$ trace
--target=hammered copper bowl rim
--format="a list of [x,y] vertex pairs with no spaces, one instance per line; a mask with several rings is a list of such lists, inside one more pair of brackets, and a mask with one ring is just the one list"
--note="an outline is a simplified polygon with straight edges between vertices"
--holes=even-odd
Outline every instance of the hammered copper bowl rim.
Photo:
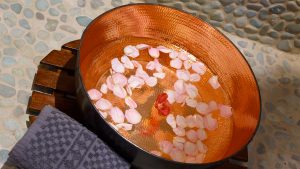
[[[254,136],[258,128],[261,116],[261,97],[259,88],[254,74],[249,64],[245,58],[245,57],[229,38],[217,29],[208,23],[199,18],[198,18],[191,15],[190,16],[206,24],[225,38],[230,44],[234,46],[235,50],[239,52],[242,57],[247,64],[249,69],[251,72],[249,73],[251,73],[256,85],[256,89],[258,93],[259,105],[259,110],[258,114],[259,114],[257,123],[254,131],[252,135],[249,139],[247,143],[238,151],[220,160],[219,160],[212,162],[195,164],[185,163],[170,160],[156,156],[141,148],[137,145],[136,145],[126,138],[119,134],[121,137],[140,150],[152,156],[154,156],[160,159],[168,161],[174,163],[186,164],[191,165],[202,165],[204,166],[221,162],[233,156],[248,145],[250,143]],[[117,10],[128,7],[137,7],[141,6],[156,7],[168,8],[174,10],[180,15],[184,14],[188,14],[184,12],[167,6],[155,4],[148,4],[142,3],[144,4],[130,4],[117,7],[105,12],[93,20],[86,28],[82,35],[82,39],[84,39],[86,33],[89,29],[89,27],[98,20],[99,20],[106,15]],[[78,56],[77,65],[80,69],[80,52],[83,45],[83,41],[81,41],[80,44],[80,49],[78,53]],[[83,78],[82,73],[79,69],[80,80],[83,81]],[[83,82],[83,86],[86,92],[86,87]],[[117,131],[115,130],[115,132],[119,132]],[[96,110],[95,106],[94,109]],[[87,91],[86,94],[87,96]],[[105,122],[108,124],[106,121]]]

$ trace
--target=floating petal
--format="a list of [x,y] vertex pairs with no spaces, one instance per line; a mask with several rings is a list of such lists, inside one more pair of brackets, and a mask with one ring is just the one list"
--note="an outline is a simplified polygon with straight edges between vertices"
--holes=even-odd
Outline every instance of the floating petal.
[[200,114],[205,115],[207,114],[209,109],[208,110],[208,105],[207,104],[203,102],[199,102],[196,107],[196,109]]
[[185,102],[188,97],[186,94],[178,94],[176,91],[174,95],[176,103],[185,103]]
[[193,156],[196,156],[198,151],[197,148],[196,144],[192,143],[188,141],[186,142],[185,142],[184,146],[184,150],[185,154]]
[[161,152],[156,150],[153,150],[149,152],[157,156],[161,156],[163,154]]
[[135,109],[130,109],[125,111],[125,116],[128,122],[132,124],[137,124],[141,121],[142,117],[140,113]]
[[172,50],[164,46],[158,46],[157,48],[160,52],[165,53],[170,53]]
[[130,76],[130,78],[128,80],[129,87],[134,88],[140,88],[145,84],[144,80],[136,76]]
[[127,84],[127,80],[126,76],[122,75],[124,74],[118,73],[116,73],[112,75],[112,79],[114,84],[117,85],[121,85],[119,86],[123,87]]
[[208,83],[213,87],[211,88],[216,89],[220,87],[220,85],[218,81],[218,77],[216,76],[212,76],[208,81]]
[[102,98],[96,102],[95,105],[96,108],[102,110],[103,111],[108,110],[112,108],[112,105],[109,100]]
[[175,101],[175,92],[172,90],[167,90],[166,92],[168,96],[167,100],[168,100],[170,104],[173,104]]
[[111,60],[111,64],[112,68],[115,72],[122,73],[126,72],[125,71],[125,69],[123,65],[119,60],[118,58],[115,58]]
[[144,71],[142,67],[138,67],[140,68],[137,68],[135,76],[136,75],[138,77],[139,77],[145,80],[149,78],[149,74],[148,76],[147,72]]
[[128,107],[129,105],[129,108],[133,109],[137,108],[137,104],[136,103],[132,98],[127,96],[126,98],[125,96],[125,102]]
[[196,82],[200,81],[201,78],[199,74],[195,73],[194,73],[190,75],[190,79],[188,79],[192,82]]
[[231,117],[232,115],[232,107],[231,106],[223,105],[219,105],[220,113],[221,116],[227,118]]
[[160,79],[164,79],[165,77],[165,73],[160,72],[158,73],[153,73],[153,76]]
[[125,88],[129,96],[133,95],[132,94],[132,90],[130,86],[128,84]]
[[119,85],[115,85],[113,89],[113,94],[118,97],[122,98],[126,98],[125,97],[127,94],[126,90],[121,86]]
[[155,70],[158,72],[162,72],[163,70],[162,71],[162,66],[158,60],[159,59],[154,59],[155,65]]
[[151,87],[154,87],[157,83],[157,78],[155,77],[149,77],[149,78],[145,80],[146,84]]
[[193,115],[193,116],[195,123],[195,127],[200,128],[204,128],[204,122],[202,116],[198,114],[197,114]]
[[120,124],[116,124],[116,127],[119,129],[123,129],[127,131],[133,130],[132,129],[133,125],[132,124],[124,123],[118,123]]
[[174,138],[173,136],[173,141],[177,142],[184,143],[186,142],[185,138],[176,136]]
[[168,116],[167,114],[166,121],[172,128],[176,128],[176,123],[175,118],[173,114],[169,114]]
[[203,143],[201,140],[198,140],[196,144],[197,144],[198,151],[201,153],[206,153],[207,151],[207,146],[204,144]]
[[177,115],[176,118],[176,122],[179,127],[184,128],[187,126],[186,122],[184,117],[180,115]]
[[158,58],[159,56],[159,50],[155,48],[150,48],[148,51],[150,56],[154,58]]
[[198,90],[194,85],[190,84],[186,84],[185,87],[185,89],[187,93],[190,98],[196,98],[194,97],[198,96]]
[[181,69],[182,65],[182,61],[180,59],[176,58],[174,60],[173,58],[170,62],[170,66],[176,69]]
[[174,149],[171,150],[170,155],[171,159],[175,161],[182,162],[186,161],[185,160],[185,153],[182,151],[174,148]]
[[187,117],[186,115],[186,121],[187,125],[189,128],[193,128],[196,127],[197,123],[196,125],[197,122],[196,122],[194,117],[192,115],[188,115]]
[[172,59],[174,59],[178,57],[178,52],[174,51],[172,51],[169,53],[169,57]]
[[207,135],[205,130],[201,128],[200,127],[197,131],[197,135],[200,141],[201,140],[202,141],[207,139]]
[[192,69],[197,73],[201,75],[203,75],[204,74],[206,69],[204,64],[201,62],[197,61],[197,62],[192,63]]
[[199,154],[197,154],[196,157],[196,162],[198,163],[202,163],[203,162],[205,158],[205,154],[201,153]]
[[196,158],[197,157],[190,156],[186,156],[185,162],[188,163],[197,163]]
[[135,46],[129,45],[124,48],[124,53],[128,56],[133,57],[131,58],[135,58],[139,56],[139,52],[137,48]]
[[146,69],[150,70],[154,70],[155,68],[155,62],[153,61],[149,61],[146,66]]
[[173,132],[178,136],[185,136],[185,130],[182,128],[180,127],[176,127],[178,128],[173,128]]
[[112,91],[114,87],[114,82],[113,84],[112,76],[108,76],[106,80],[106,84],[108,89]]
[[150,45],[144,44],[139,44],[135,46],[137,47],[136,48],[140,50],[142,50],[150,47],[148,46]]
[[160,141],[159,143],[159,147],[162,152],[166,154],[169,154],[173,147],[172,143],[168,141],[163,140],[165,141]]
[[186,104],[190,107],[195,108],[197,105],[197,101],[195,99],[187,98],[186,100]]
[[204,125],[206,129],[211,131],[214,130],[218,127],[217,120],[213,118],[211,114],[208,115],[203,118],[204,122]]
[[125,55],[121,57],[121,61],[123,64],[125,68],[130,69],[134,69],[134,66],[130,59]]
[[178,56],[178,58],[184,61],[188,60],[188,56],[187,55],[189,54],[185,53],[187,52],[181,51]]
[[173,139],[173,143],[174,147],[178,149],[179,150],[183,150],[184,148],[184,143],[178,142],[177,141]]
[[192,67],[192,64],[190,60],[185,60],[183,64],[185,69],[188,70]]
[[183,79],[181,80],[188,81],[190,79],[190,75],[189,71],[182,69],[176,71],[176,75],[178,79]]
[[100,91],[104,94],[106,94],[108,91],[107,83],[106,85],[105,83],[101,85]]
[[198,135],[196,131],[191,129],[192,130],[188,130],[186,133],[187,138],[192,142],[196,142],[198,138]]
[[185,93],[186,90],[184,81],[179,79],[180,80],[177,80],[174,84],[174,88],[176,93],[181,94]]
[[107,112],[102,111],[98,110],[99,114],[101,114],[101,115],[105,120],[107,118],[108,114]]
[[91,90],[87,90],[89,91],[87,92],[91,100],[99,100],[102,96],[101,92],[96,89],[89,89]]
[[122,111],[119,107],[113,107],[112,109],[111,107],[110,113],[111,119],[112,117],[113,122],[118,123],[124,123],[124,121],[125,117],[123,112]]

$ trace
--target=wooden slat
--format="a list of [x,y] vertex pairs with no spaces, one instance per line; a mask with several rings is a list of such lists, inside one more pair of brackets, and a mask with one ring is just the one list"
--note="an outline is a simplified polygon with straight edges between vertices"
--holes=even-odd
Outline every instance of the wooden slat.
[[76,41],[72,41],[67,43],[62,46],[62,49],[67,49],[68,50],[75,51],[75,52],[79,49],[80,41],[81,40],[74,40]]
[[246,147],[233,157],[233,159],[234,159],[239,161],[248,162],[248,152],[247,147]]
[[218,166],[212,169],[247,169],[247,167],[241,166],[234,164],[232,164],[228,162],[220,166]]
[[76,60],[76,56],[70,52],[62,51],[61,51],[54,50],[50,52],[46,57],[42,59],[40,63],[43,64],[57,68],[63,69],[71,71],[74,71],[75,67]]
[[[58,71],[56,72],[48,70],[43,68],[39,68],[35,76],[35,78],[33,82],[33,87],[37,86],[38,87],[42,90],[44,90],[41,88],[48,88],[54,90],[56,90],[62,92],[75,95],[75,81],[74,76],[71,76],[66,73],[67,72],[62,71]],[[47,92],[49,91],[44,91]]]

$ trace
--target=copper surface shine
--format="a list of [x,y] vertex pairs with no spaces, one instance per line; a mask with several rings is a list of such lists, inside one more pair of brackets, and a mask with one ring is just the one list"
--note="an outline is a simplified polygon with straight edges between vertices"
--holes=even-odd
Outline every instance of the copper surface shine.
[[[117,8],[106,13],[97,18],[87,29],[81,42],[80,55],[80,72],[86,89],[97,87],[103,82],[103,78],[111,66],[110,62],[112,58],[122,56],[124,47],[130,44],[136,44],[145,43],[153,46],[160,45],[175,49],[182,48],[195,56],[200,60],[206,64],[209,69],[207,76],[214,74],[218,75],[222,88],[214,92],[204,85],[207,81],[209,77],[203,76],[197,87],[203,88],[198,92],[203,91],[201,96],[204,101],[214,100],[231,105],[234,111],[233,117],[229,120],[225,120],[215,115],[220,125],[228,127],[207,133],[210,137],[215,139],[206,142],[211,152],[208,152],[205,162],[212,162],[224,159],[232,155],[240,150],[246,145],[255,133],[259,121],[260,113],[260,98],[258,88],[252,71],[240,52],[236,48],[225,36],[208,24],[186,13],[167,7],[156,5],[137,4],[139,5],[129,5]],[[167,77],[166,83],[161,83],[152,93],[146,89],[142,91],[148,96],[154,96],[164,89],[169,87],[174,81],[171,67],[164,67],[165,71],[169,73]],[[120,133],[134,144],[146,150],[150,150],[153,144],[146,139],[139,141],[131,136],[130,133]],[[137,92],[140,97],[136,97],[139,102],[146,102],[144,109],[149,109],[150,113],[144,113],[143,117],[156,112],[151,106],[156,98],[151,99],[143,97],[143,93]],[[137,60],[149,62],[152,59],[145,53],[141,52]],[[164,65],[169,65],[169,58],[161,56],[159,61]],[[160,131],[152,137],[170,137],[170,134],[163,135]],[[146,120],[141,123],[141,126],[148,122]],[[219,144],[219,149],[214,147]],[[165,128],[163,124],[161,128]]]

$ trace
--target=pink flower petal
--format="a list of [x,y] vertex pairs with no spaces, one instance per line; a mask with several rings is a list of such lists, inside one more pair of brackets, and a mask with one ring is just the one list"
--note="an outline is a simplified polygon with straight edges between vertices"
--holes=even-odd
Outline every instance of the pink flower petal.
[[134,88],[140,88],[145,84],[144,80],[136,76],[133,76],[132,74],[128,80],[129,87]]
[[118,58],[115,58],[111,60],[111,64],[112,68],[115,72],[122,73],[126,72],[125,71],[125,69],[123,65],[119,60]]
[[181,94],[185,93],[186,90],[184,81],[179,79],[180,80],[177,80],[174,84],[174,88],[176,93]]
[[204,64],[201,62],[197,61],[197,62],[192,63],[192,69],[197,73],[201,75],[203,75],[204,74],[206,69]]
[[145,80],[149,78],[149,74],[148,76],[147,72],[144,71],[143,68],[137,68],[135,76],[136,75],[138,77],[139,77]]
[[108,92],[108,88],[106,84],[105,83],[101,85],[101,87],[100,91],[104,94],[106,94]]
[[160,73],[153,73],[153,76],[160,79],[164,79],[165,77],[165,73],[164,73],[158,72]]
[[99,114],[105,119],[107,118],[108,114],[109,113],[105,112],[98,110]]
[[125,68],[130,69],[134,69],[134,66],[130,59],[125,55],[121,57],[121,61],[124,65]]
[[99,100],[102,96],[101,92],[96,89],[89,89],[91,90],[87,90],[89,91],[87,92],[91,100]]
[[118,123],[120,124],[116,124],[116,127],[119,129],[123,129],[127,131],[133,130],[132,129],[133,125],[132,124],[124,123]]
[[173,114],[168,114],[166,118],[167,125],[168,123],[172,128],[176,128],[176,123],[175,118]]
[[194,73],[190,75],[190,79],[188,79],[192,82],[196,82],[200,81],[201,78],[199,74]]
[[186,52],[182,51],[180,52],[179,53],[178,58],[184,61],[188,60],[188,55],[187,57],[188,54]]
[[151,47],[148,51],[150,56],[154,58],[158,58],[159,56],[159,50],[155,48],[153,48]]
[[198,163],[202,163],[203,162],[205,158],[205,154],[201,153],[202,154],[197,154],[196,157],[196,162]]
[[196,131],[191,129],[192,130],[188,130],[186,133],[187,138],[192,142],[196,142],[198,138],[198,135]]
[[106,80],[106,84],[108,88],[108,89],[112,91],[114,87],[114,82],[113,84],[112,76],[108,76]]
[[218,109],[218,106],[216,102],[215,101],[211,101],[208,103],[208,107],[209,111],[210,112],[214,111]]
[[170,62],[170,66],[176,69],[180,69],[182,66],[182,61],[180,59],[176,58],[177,59],[172,59]]
[[157,78],[155,77],[150,77],[145,80],[145,81],[148,86],[153,87],[157,84]]
[[112,108],[112,105],[109,100],[102,98],[96,102],[95,105],[96,108],[102,110],[103,111],[108,110]]
[[124,53],[128,56],[133,57],[131,58],[135,58],[139,56],[139,52],[137,48],[135,46],[129,45],[124,48]]
[[185,153],[183,151],[173,148],[170,153],[170,156],[172,160],[180,162],[184,162],[185,160]]
[[170,104],[173,104],[175,101],[175,92],[172,90],[167,90],[166,92],[168,96],[167,100],[168,100]]
[[137,47],[136,48],[140,50],[142,50],[150,47],[148,46],[150,45],[144,44],[139,44],[135,46]]
[[199,102],[196,107],[196,109],[200,114],[205,115],[207,114],[209,109],[208,110],[208,105],[207,104],[203,102]]
[[153,61],[149,61],[146,66],[146,69],[150,70],[154,70],[155,68],[155,62]]
[[127,79],[123,74],[119,73],[116,73],[112,75],[112,79],[114,84],[117,85],[121,85],[119,86],[124,87],[127,83]]
[[192,64],[190,60],[185,60],[183,64],[185,69],[188,70],[192,67]]
[[190,84],[186,84],[185,87],[185,89],[187,93],[190,98],[196,98],[194,97],[198,96],[198,90],[194,85]]
[[172,60],[173,59],[177,58],[178,54],[179,53],[175,51],[171,51],[169,54],[169,56]]
[[131,62],[133,63],[134,67],[141,68],[142,68],[142,66],[138,61],[132,60]]
[[182,128],[180,127],[176,127],[178,128],[173,128],[173,132],[178,136],[185,136],[185,130]]
[[176,118],[176,122],[179,127],[184,128],[187,126],[186,122],[184,117],[180,115],[177,115]]
[[185,103],[185,100],[189,97],[185,94],[178,94],[176,91],[174,95],[174,96],[176,103]]
[[175,141],[176,142],[183,143],[187,142],[186,141],[184,137],[180,137],[177,136],[173,137],[173,143]]
[[115,85],[113,89],[113,94],[118,97],[121,98],[125,98],[127,94],[126,90],[121,86],[119,85]]
[[204,122],[202,116],[198,114],[194,114],[196,115],[193,115],[193,118],[195,122],[195,127],[200,128],[204,128]]
[[149,152],[157,156],[161,156],[163,154],[161,152],[156,150],[153,150]]
[[184,144],[184,150],[185,154],[193,156],[197,155],[197,151],[198,152],[196,144],[192,143],[188,141]]
[[196,127],[196,123],[195,119],[192,115],[188,115],[187,117],[186,115],[186,122],[188,127],[191,128],[192,128]]
[[125,102],[128,107],[129,105],[129,108],[133,109],[137,108],[137,104],[136,103],[132,98],[127,96],[126,98],[125,96]]
[[167,141],[163,140],[165,141],[160,141],[159,143],[159,147],[162,152],[168,154],[169,154],[173,147],[173,146],[171,142]]
[[207,139],[207,135],[204,129],[200,128],[197,130],[197,135],[200,141],[201,140],[202,141]]
[[204,122],[204,125],[206,129],[211,131],[214,130],[218,127],[217,120],[213,118],[211,114],[208,115],[203,118]]
[[212,76],[208,81],[208,83],[213,87],[211,88],[216,89],[220,87],[220,85],[218,81],[218,77],[216,76]]
[[224,105],[220,104],[219,107],[220,111],[220,115],[223,117],[228,118],[232,116],[232,107],[227,105]]
[[176,75],[178,79],[183,79],[181,80],[188,81],[190,79],[190,75],[189,71],[182,69],[178,70],[176,70]]
[[125,116],[128,122],[132,124],[137,124],[141,121],[142,117],[140,113],[135,109],[130,109],[125,111]]
[[160,52],[165,53],[170,53],[172,50],[164,46],[158,46],[157,48]]
[[201,140],[198,140],[196,144],[197,144],[198,151],[201,153],[206,153],[207,151],[207,146],[204,144],[203,143]]
[[177,139],[174,139],[175,137],[173,139],[173,143],[174,147],[178,149],[179,150],[183,150],[184,148],[184,143],[186,142],[181,142]]
[[189,98],[187,99],[186,100],[186,104],[190,107],[195,108],[197,104],[197,101],[194,99]]
[[119,107],[113,107],[112,109],[111,107],[110,113],[111,119],[112,117],[113,122],[118,123],[124,123],[124,121],[125,117],[123,112],[122,111]]
[[158,60],[159,59],[154,59],[155,65],[155,70],[159,72],[162,72],[162,66]]

